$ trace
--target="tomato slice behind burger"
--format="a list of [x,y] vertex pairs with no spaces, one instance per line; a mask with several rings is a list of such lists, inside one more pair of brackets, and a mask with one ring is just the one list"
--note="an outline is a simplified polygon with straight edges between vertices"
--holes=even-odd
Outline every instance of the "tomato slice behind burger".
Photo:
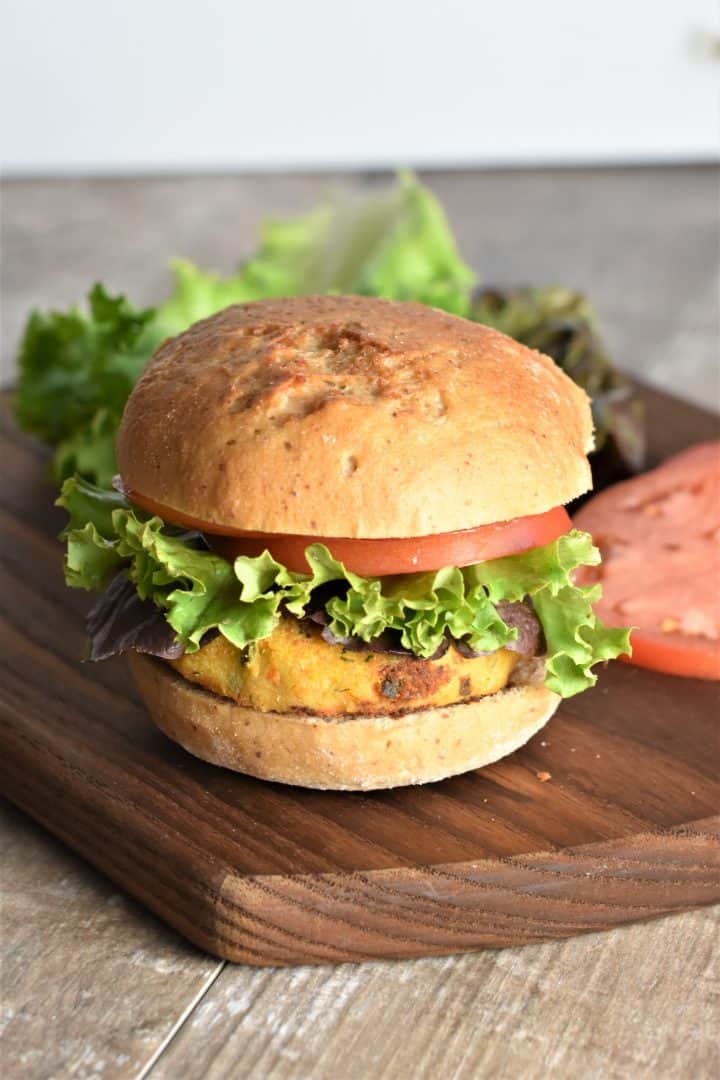
[[436,570],[446,566],[464,566],[522,552],[548,544],[569,530],[572,524],[564,507],[557,507],[543,513],[455,532],[410,538],[362,539],[243,531],[206,522],[164,506],[133,491],[127,491],[128,498],[142,508],[161,517],[169,523],[201,530],[214,550],[231,560],[239,556],[255,557],[267,550],[280,563],[293,572],[309,572],[304,550],[313,543],[321,543],[349,570],[364,577],[377,577]]
[[644,668],[678,676],[720,680],[720,643],[709,643],[706,639],[669,635],[636,629],[631,633],[632,657],[622,656],[622,660]]
[[590,533],[602,554],[602,566],[578,575],[579,583],[601,582],[603,594],[595,609],[607,625],[631,625],[632,664],[673,675],[720,680],[720,545],[720,441],[697,445],[667,459],[657,468],[607,489],[582,507],[575,519],[576,527]]

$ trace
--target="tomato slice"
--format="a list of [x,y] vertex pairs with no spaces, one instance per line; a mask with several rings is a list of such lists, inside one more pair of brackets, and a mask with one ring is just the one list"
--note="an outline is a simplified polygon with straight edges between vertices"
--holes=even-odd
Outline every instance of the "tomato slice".
[[244,531],[203,521],[158,503],[136,492],[127,490],[127,497],[141,508],[160,516],[169,523],[201,530],[213,548],[229,560],[241,555],[255,557],[267,549],[275,559],[293,572],[308,572],[304,551],[311,543],[322,543],[348,570],[365,577],[385,576],[435,570],[448,566],[464,566],[526,551],[552,542],[572,527],[565,507],[557,507],[543,513],[455,532],[410,538],[364,539]]
[[648,669],[678,676],[720,680],[720,643],[710,643],[707,639],[684,636],[668,635],[634,629],[631,634],[632,658],[626,655],[619,658],[629,663]]
[[720,680],[720,643],[715,635],[720,624],[720,603],[717,592],[719,561],[716,536],[720,534],[720,441],[693,446],[665,460],[659,467],[605,490],[583,506],[574,520],[577,527],[592,535],[603,556],[602,569],[578,574],[578,579],[599,580],[603,595],[594,610],[609,625],[636,625],[631,635],[633,654],[630,662],[642,667],[681,676]]

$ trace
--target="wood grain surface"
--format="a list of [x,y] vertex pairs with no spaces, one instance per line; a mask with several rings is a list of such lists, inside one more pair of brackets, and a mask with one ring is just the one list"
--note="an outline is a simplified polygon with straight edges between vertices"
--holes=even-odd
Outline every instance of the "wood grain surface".
[[174,1031],[178,1002],[191,1002],[204,994],[221,970],[221,962],[194,949],[98,875],[11,806],[0,805],[2,875],[0,883],[0,938],[3,950],[0,1020],[2,1075],[23,1078],[114,1076],[136,1076]]
[[[719,782],[710,750],[714,744],[719,691],[713,682],[678,680],[616,663],[603,673],[597,689],[565,702],[555,719],[519,753],[488,768],[424,788],[365,794],[300,791],[242,777],[192,759],[151,727],[127,679],[123,663],[80,666],[86,598],[65,591],[59,571],[60,550],[53,537],[57,529],[37,449],[4,424],[2,454],[11,465],[3,480],[3,679],[2,782],[8,796],[195,943],[219,956],[254,964],[292,964],[448,953],[566,936],[706,904],[720,898]],[[715,419],[695,408],[648,391],[655,456],[715,433]]]
[[172,1080],[188,1076],[212,1080],[237,1077],[327,1080],[477,1080],[548,1080],[715,1080],[720,1067],[717,1031],[719,986],[715,958],[720,922],[717,909],[703,911],[561,942],[454,957],[421,959],[410,963],[373,962],[362,965],[249,970],[228,965],[157,1062],[152,1080]]

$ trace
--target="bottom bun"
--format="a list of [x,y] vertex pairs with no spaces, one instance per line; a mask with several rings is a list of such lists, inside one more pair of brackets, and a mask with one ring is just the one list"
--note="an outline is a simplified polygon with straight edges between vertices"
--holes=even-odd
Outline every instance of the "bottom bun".
[[515,686],[475,701],[398,715],[325,717],[298,713],[264,712],[242,706],[191,684],[164,662],[131,652],[129,661],[138,687],[155,723],[166,735],[203,760],[256,777],[310,788],[344,790],[372,790],[436,781],[489,764],[519,748],[549,720],[561,698],[542,685]]

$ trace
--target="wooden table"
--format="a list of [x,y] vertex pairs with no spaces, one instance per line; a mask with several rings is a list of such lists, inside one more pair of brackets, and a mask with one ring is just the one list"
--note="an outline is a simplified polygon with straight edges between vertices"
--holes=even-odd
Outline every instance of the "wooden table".
[[[83,1077],[380,1077],[711,1077],[718,1068],[714,1029],[718,1019],[712,961],[718,926],[717,911],[707,910],[577,939],[453,958],[279,970],[230,967],[200,953],[117,892],[108,882],[9,806],[2,811],[3,1072],[10,1078]],[[618,361],[630,371],[699,402],[717,401],[718,250],[717,173],[707,168],[432,174],[427,178],[449,209],[466,257],[488,281],[560,281],[587,289],[599,310]],[[343,178],[299,176],[110,181],[17,181],[5,184],[3,226],[4,282],[3,375],[10,379],[15,340],[29,306],[63,305],[76,300],[96,277],[149,303],[167,286],[162,263],[174,251],[226,271],[251,244],[261,216],[299,212]]]

